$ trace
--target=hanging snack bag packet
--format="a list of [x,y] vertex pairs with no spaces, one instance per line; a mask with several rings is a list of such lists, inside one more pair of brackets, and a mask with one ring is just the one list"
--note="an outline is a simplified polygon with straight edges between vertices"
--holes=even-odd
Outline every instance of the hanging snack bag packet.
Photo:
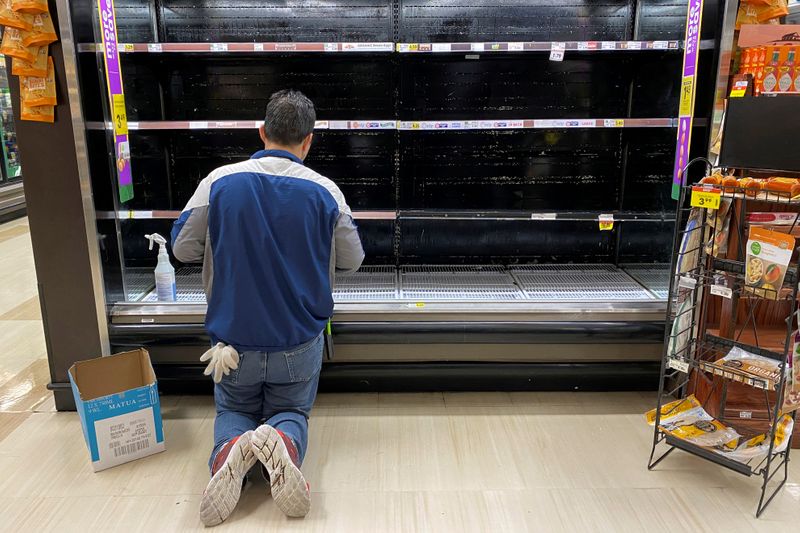
[[6,28],[3,35],[2,42],[0,45],[0,53],[7,56],[22,59],[33,63],[39,51],[39,47],[26,47],[23,43],[23,39],[26,33],[24,30],[20,30],[16,28]]
[[23,44],[26,46],[44,46],[52,43],[58,41],[53,22],[49,13],[42,13],[44,14],[33,15],[33,26],[29,33],[23,36]]
[[[748,352],[738,347],[732,347],[726,356],[714,362],[721,369],[729,368],[746,376],[752,376],[753,380],[753,386],[759,388],[772,390],[780,378],[781,370],[781,362],[777,360]],[[733,380],[742,381],[735,376]]]
[[33,15],[17,12],[12,9],[12,4],[11,0],[0,0],[0,25],[8,27],[15,28],[22,30],[30,31],[33,26]]
[[49,123],[54,123],[54,106],[45,106],[31,107],[22,102],[20,116],[22,120]]
[[47,0],[11,0],[12,7],[13,11],[25,13],[34,14],[48,13],[48,7]]
[[20,85],[21,95],[23,103],[30,107],[47,106],[54,106],[57,104],[56,95],[54,66],[52,58],[48,58],[48,69],[46,78],[34,77],[24,77],[20,78]]
[[793,236],[757,227],[750,227],[749,238],[747,245],[747,256],[745,280],[745,284],[748,291],[761,297],[775,300],[782,285],[795,247],[795,240]]
[[[715,448],[714,451],[726,457],[746,464],[752,462],[759,462],[765,458],[769,452],[769,443],[768,434],[761,434],[746,441],[740,444],[733,450],[724,447],[720,448]],[[790,415],[784,415],[776,425],[776,431],[773,452],[778,453],[785,451],[788,446],[789,436],[792,434],[794,423]]]
[[[663,422],[693,409],[699,408],[702,406],[693,394],[683,399],[681,399],[662,405],[661,410],[661,422]],[[653,409],[645,413],[646,422],[651,426],[655,424],[656,413],[656,409]]]
[[48,46],[41,46],[35,60],[32,63],[18,58],[13,58],[12,63],[12,74],[18,76],[30,76],[43,78],[47,76],[48,60]]

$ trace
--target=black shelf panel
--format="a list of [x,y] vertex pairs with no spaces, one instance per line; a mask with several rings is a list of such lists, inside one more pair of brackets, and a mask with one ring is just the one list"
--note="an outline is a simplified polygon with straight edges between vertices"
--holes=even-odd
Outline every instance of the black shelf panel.
[[665,434],[667,444],[674,447],[720,465],[738,473],[750,477],[753,473],[751,467],[745,464],[727,458],[713,451],[667,434]]

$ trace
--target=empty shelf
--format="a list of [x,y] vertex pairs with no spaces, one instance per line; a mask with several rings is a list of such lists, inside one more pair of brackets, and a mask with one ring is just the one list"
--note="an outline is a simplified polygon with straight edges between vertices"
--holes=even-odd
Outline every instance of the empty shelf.
[[650,300],[654,298],[648,291],[622,271],[612,265],[532,265],[511,268],[511,272],[528,299],[539,300],[581,301],[592,300]]

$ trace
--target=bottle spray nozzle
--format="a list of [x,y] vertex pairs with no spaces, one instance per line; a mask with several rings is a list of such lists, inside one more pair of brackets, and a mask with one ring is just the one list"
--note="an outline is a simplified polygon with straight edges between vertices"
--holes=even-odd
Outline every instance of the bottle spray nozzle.
[[153,250],[154,243],[159,244],[159,252],[163,251],[166,252],[166,248],[165,247],[167,242],[164,237],[157,233],[148,234],[144,237],[149,240],[149,250]]

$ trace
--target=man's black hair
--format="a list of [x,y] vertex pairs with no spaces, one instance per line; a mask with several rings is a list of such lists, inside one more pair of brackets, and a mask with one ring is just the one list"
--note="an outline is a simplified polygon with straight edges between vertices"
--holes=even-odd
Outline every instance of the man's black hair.
[[293,146],[299,144],[313,131],[316,117],[314,105],[305,95],[298,91],[290,90],[282,90],[272,94],[266,108],[265,127],[266,137],[272,142],[286,146]]

